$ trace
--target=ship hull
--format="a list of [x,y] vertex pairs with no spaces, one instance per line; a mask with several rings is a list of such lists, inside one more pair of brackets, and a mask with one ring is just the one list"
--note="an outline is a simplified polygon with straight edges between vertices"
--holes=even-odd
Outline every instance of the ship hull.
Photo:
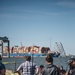
[[[44,53],[40,54],[28,53],[17,53],[19,54],[15,53],[10,54],[10,57],[23,57],[29,55],[29,56],[40,57],[46,56],[48,54],[42,54]],[[59,57],[60,55],[61,54],[57,54],[51,53],[52,57]],[[3,56],[8,56],[8,54],[3,54]]]

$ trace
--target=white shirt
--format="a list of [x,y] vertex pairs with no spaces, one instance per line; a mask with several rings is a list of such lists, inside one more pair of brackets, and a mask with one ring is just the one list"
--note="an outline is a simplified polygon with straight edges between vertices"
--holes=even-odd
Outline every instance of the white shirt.
[[22,71],[22,75],[34,75],[35,73],[36,68],[37,68],[36,64],[28,61],[27,61],[23,63],[18,67],[17,71],[23,70]]

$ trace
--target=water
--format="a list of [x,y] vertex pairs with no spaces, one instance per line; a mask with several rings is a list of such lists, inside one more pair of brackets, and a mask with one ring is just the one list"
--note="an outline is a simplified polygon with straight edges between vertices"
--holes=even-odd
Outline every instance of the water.
[[[25,58],[3,58],[3,60],[1,61],[6,62],[11,62],[15,61],[16,62],[16,68],[15,65],[15,64],[10,64],[12,63],[8,64],[5,64],[6,68],[11,70],[15,70],[15,68],[17,69],[20,64],[25,61]],[[71,58],[69,57],[55,57],[53,58],[54,60],[54,64],[56,65],[63,66],[64,69],[67,69],[68,66],[67,61]],[[38,66],[42,64],[43,65],[45,66],[46,65],[45,58],[46,57],[34,57],[33,60]]]

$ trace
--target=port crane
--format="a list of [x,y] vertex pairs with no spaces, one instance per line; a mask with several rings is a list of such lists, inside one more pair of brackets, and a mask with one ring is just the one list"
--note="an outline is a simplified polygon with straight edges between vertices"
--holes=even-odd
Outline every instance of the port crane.
[[55,48],[60,54],[60,56],[66,56],[66,53],[63,46],[61,42],[59,43],[55,42]]
[[10,47],[10,42],[8,38],[9,37],[4,36],[6,37],[0,37],[0,51],[3,57],[3,43],[7,43],[8,45],[8,57],[10,57],[10,49],[9,45]]

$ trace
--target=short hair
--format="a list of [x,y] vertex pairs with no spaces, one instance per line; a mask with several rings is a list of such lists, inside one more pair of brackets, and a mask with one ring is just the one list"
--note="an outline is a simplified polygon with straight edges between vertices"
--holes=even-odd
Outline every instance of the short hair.
[[50,53],[48,54],[47,55],[45,59],[48,63],[49,62],[53,63],[53,58]]
[[40,68],[44,68],[44,65],[40,65]]
[[31,56],[25,56],[25,58],[28,62],[29,61],[31,60]]
[[70,65],[74,62],[72,61],[75,61],[75,58],[70,58],[68,61],[68,65]]

